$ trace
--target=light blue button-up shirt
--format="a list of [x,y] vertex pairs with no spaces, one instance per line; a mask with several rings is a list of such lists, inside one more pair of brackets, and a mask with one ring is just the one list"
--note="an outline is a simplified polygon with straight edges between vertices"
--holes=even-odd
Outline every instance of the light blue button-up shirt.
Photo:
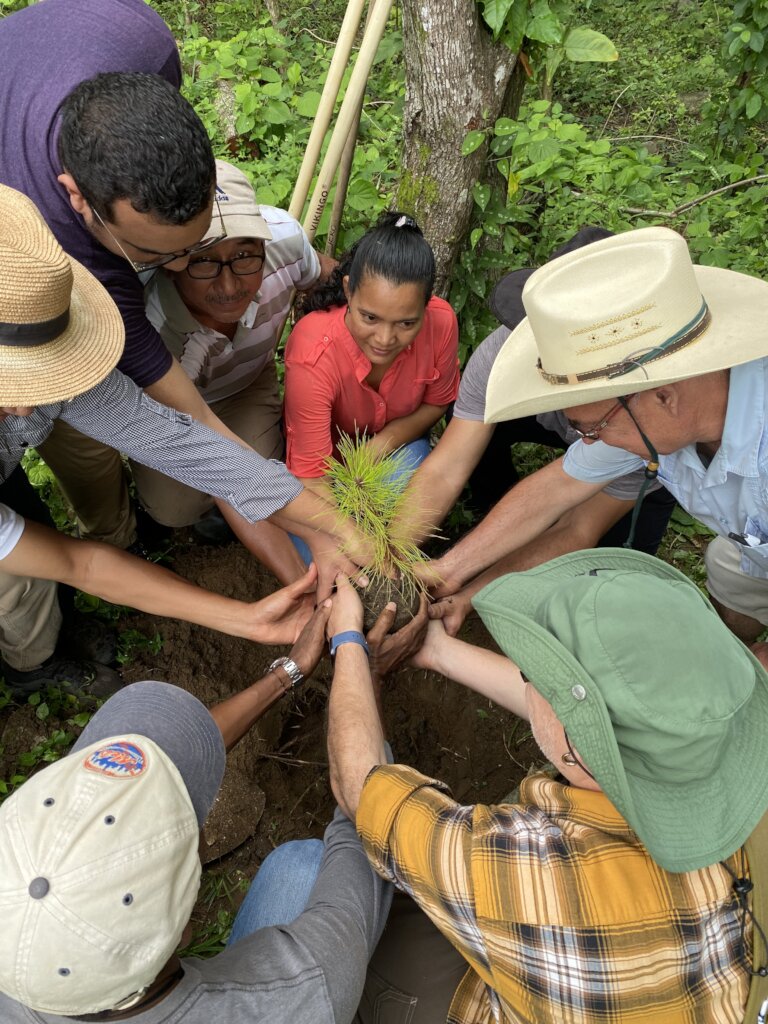
[[[673,453],[660,456],[658,478],[686,511],[720,535],[745,534],[752,538],[754,546],[740,545],[742,556],[742,570],[753,576],[768,577],[768,357],[731,368],[726,418],[720,447],[708,466],[703,463],[694,445],[689,445]],[[572,445],[566,452],[563,467],[567,473],[577,479],[589,482],[607,482],[642,466],[647,460],[599,441],[587,446],[581,441]]]

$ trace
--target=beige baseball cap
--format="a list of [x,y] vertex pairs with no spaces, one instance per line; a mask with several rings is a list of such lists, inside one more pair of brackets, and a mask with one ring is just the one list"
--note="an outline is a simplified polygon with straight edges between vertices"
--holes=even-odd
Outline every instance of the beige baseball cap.
[[270,229],[260,211],[253,188],[245,174],[237,167],[223,160],[216,160],[216,172],[217,180],[210,232],[218,231],[218,209],[221,213],[228,237],[270,240],[272,236]]
[[76,1017],[105,1010],[126,1009],[139,1001],[176,949],[195,903],[200,882],[199,832],[220,785],[225,756],[221,735],[209,712],[190,694],[169,684],[143,681],[124,688],[101,707],[69,755],[33,776],[0,806],[0,916],[0,991],[35,1011]]

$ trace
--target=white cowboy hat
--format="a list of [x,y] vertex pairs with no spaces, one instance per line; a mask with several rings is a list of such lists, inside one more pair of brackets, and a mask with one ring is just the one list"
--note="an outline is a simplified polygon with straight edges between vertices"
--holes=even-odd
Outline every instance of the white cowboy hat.
[[495,360],[487,389],[485,422],[494,422],[601,401],[735,366],[768,355],[768,283],[734,271],[693,265],[684,238],[664,227],[650,227],[603,239],[554,260],[532,273],[521,293],[527,316],[510,335]]

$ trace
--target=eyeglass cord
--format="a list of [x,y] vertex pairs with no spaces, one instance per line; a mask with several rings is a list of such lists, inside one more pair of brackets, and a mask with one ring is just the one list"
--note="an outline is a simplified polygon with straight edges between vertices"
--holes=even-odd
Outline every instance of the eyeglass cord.
[[629,549],[633,547],[637,523],[643,502],[649,487],[653,481],[657,479],[659,468],[659,457],[657,451],[640,426],[630,409],[626,399],[622,395],[618,400],[633,422],[642,440],[649,452],[650,458],[645,468],[643,483],[634,506],[630,523],[630,529],[627,538],[623,543],[623,547]]
[[[745,877],[739,877],[728,865],[725,861],[720,861],[721,865],[733,880],[733,890],[741,913],[740,932],[740,943],[743,947],[746,928],[747,917],[751,918],[754,927],[762,939],[764,947],[768,949],[768,937],[760,924],[756,919],[749,906],[747,897],[754,887],[753,882]],[[762,977],[768,976],[768,965],[755,969],[750,966],[750,974]]]

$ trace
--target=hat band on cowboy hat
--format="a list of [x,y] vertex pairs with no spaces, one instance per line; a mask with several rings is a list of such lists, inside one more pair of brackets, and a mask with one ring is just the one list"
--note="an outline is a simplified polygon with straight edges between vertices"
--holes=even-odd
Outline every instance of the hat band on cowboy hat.
[[653,227],[627,232],[589,244],[547,263],[528,277],[521,296],[527,316],[513,331],[496,358],[489,380],[486,399],[486,423],[607,400],[739,365],[766,356],[765,325],[768,321],[768,283],[747,275],[715,267],[693,265],[684,238],[667,228]]
[[608,364],[595,370],[572,374],[562,374],[548,373],[538,360],[537,366],[543,378],[553,384],[572,384],[604,378],[613,379],[655,360],[667,356],[692,343],[710,326],[711,314],[704,299],[700,308],[695,317],[686,325],[663,342],[653,348],[617,363]]

